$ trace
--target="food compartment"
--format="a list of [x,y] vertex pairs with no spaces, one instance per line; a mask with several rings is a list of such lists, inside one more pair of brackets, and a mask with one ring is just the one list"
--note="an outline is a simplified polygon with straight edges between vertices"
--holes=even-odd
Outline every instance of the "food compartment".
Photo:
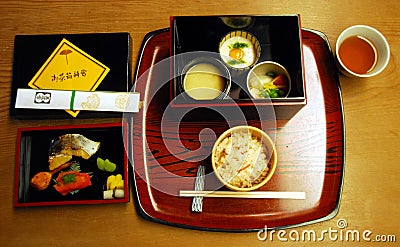
[[[124,146],[126,126],[119,123],[117,124],[99,124],[29,128],[19,129],[18,138],[14,205],[18,207],[25,206],[41,206],[71,204],[95,204],[125,202],[129,201],[128,174],[128,160]],[[115,186],[109,185],[110,181],[109,176],[119,177],[117,182],[113,181]],[[110,192],[110,188],[115,191]]]
[[[173,106],[180,107],[199,105],[205,106],[218,104],[228,106],[234,104],[242,106],[251,104],[272,104],[276,106],[300,106],[306,104],[306,90],[304,80],[302,46],[300,20],[300,15],[284,15],[282,16],[179,16],[171,17],[171,53],[173,57],[171,88],[170,96]],[[183,69],[189,62],[198,56],[209,56],[221,61],[230,72],[231,86],[228,96],[235,101],[218,98],[210,100],[198,100],[179,96],[187,94],[181,85],[184,78]],[[279,95],[275,98],[255,99],[250,93],[247,85],[247,81],[250,70],[256,65],[268,61],[280,64],[287,70],[291,81],[290,90],[286,95]],[[231,66],[229,56],[237,57],[239,61],[248,55],[240,54],[237,48],[245,47],[254,47],[249,61],[244,60],[245,66]],[[230,44],[230,52],[220,48],[231,37],[237,37],[236,47],[234,43]]]

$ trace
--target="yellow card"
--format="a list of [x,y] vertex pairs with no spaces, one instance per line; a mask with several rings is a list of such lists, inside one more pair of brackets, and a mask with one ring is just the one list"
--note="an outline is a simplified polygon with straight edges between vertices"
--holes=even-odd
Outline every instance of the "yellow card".
[[[89,91],[95,91],[109,71],[109,68],[64,38],[57,47],[28,84],[31,88],[40,89],[70,90]],[[65,110],[74,117],[78,116],[79,111]]]

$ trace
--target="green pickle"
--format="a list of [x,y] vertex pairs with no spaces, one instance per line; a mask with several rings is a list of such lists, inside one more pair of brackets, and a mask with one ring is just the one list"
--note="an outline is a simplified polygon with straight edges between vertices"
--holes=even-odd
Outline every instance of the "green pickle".
[[109,160],[110,159],[103,160],[102,158],[98,157],[97,160],[97,165],[100,170],[110,172],[114,172],[116,169],[117,165]]
[[104,162],[104,167],[105,171],[109,172],[113,172],[115,171],[117,166],[116,165],[116,164],[112,162],[107,159]]
[[100,170],[104,171],[105,169],[104,165],[105,161],[99,157],[97,159],[97,165]]

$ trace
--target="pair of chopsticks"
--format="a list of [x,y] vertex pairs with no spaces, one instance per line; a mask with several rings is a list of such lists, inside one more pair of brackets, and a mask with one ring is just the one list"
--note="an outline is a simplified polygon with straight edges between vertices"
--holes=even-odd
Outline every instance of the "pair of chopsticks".
[[297,192],[275,191],[252,191],[248,192],[232,191],[201,191],[185,190],[181,190],[178,196],[185,197],[199,197],[197,196],[206,197],[232,198],[252,198],[257,199],[255,198],[272,199],[306,199],[306,195],[305,192]]

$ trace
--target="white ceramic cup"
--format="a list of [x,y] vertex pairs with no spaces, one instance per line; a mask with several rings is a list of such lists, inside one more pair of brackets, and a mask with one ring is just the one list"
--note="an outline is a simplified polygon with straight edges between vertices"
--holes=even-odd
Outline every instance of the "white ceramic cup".
[[[351,26],[345,29],[339,36],[336,43],[336,56],[338,63],[340,72],[345,75],[351,77],[358,77],[362,78],[371,77],[376,75],[382,72],[386,67],[389,61],[390,57],[390,48],[388,43],[386,39],[381,32],[372,27],[364,25],[354,25],[356,26]],[[359,74],[352,71],[345,66],[339,55],[339,50],[340,46],[344,40],[353,36],[361,36],[369,40],[373,45],[375,49],[376,53],[376,62],[374,67],[369,71],[363,74]]]

